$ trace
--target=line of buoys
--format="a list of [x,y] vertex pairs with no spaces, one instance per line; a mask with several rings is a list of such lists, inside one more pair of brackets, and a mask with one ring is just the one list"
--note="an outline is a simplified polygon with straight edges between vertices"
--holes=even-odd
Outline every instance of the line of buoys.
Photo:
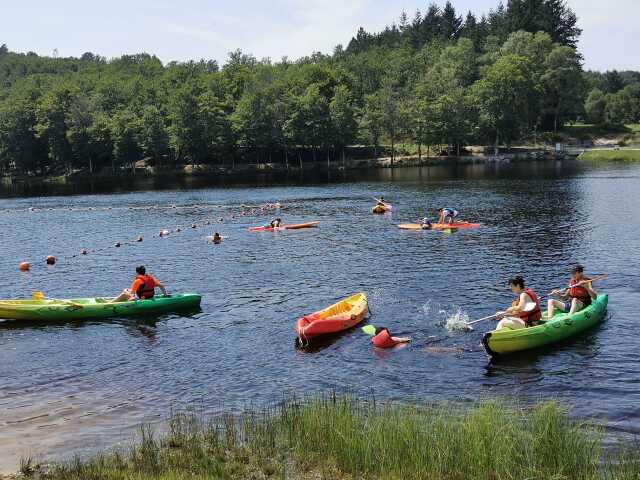
[[[256,210],[243,204],[240,208],[251,208],[250,212],[241,211],[238,216],[245,216],[249,214],[253,214],[262,213],[266,210],[281,208],[281,204],[268,204]],[[68,258],[74,258],[80,255],[87,255],[91,252],[101,251],[106,249],[90,250],[83,247],[78,254],[72,255]],[[26,272],[31,269],[31,264],[25,261],[19,264],[20,271]],[[44,258],[47,265],[55,265],[57,261],[56,257],[50,255]],[[75,211],[93,211],[97,208],[89,207],[84,209],[68,207],[62,210]],[[218,244],[226,237],[216,236],[206,237],[212,239],[212,243]],[[174,203],[168,208],[194,208],[199,209],[201,206],[196,205],[177,207]],[[170,235],[170,230],[162,229],[158,237],[162,237]],[[208,219],[202,222],[202,226],[215,224],[213,219]],[[119,248],[129,243],[117,241],[112,247]],[[139,209],[144,208],[149,209],[156,208],[161,208],[157,205],[150,207],[128,207],[128,209]],[[143,242],[145,238],[141,235],[135,238],[136,243]],[[27,211],[34,212],[39,211],[36,207],[29,207]],[[175,230],[176,234],[182,232],[182,228],[178,226]],[[191,225],[191,229],[197,229],[199,225],[195,223]],[[224,217],[219,217],[218,222],[224,224]],[[102,210],[112,210],[112,207],[103,207]],[[231,214],[229,219],[235,219],[237,215]],[[52,207],[48,210],[54,210]],[[129,242],[131,244],[135,243]]]

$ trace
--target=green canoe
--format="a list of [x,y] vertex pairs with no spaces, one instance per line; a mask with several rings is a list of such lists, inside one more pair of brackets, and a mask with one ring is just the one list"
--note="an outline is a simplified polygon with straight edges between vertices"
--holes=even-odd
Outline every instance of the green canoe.
[[505,328],[487,333],[483,338],[483,344],[487,352],[492,355],[501,355],[539,347],[561,341],[587,330],[603,320],[606,313],[608,301],[608,295],[599,295],[590,306],[570,316],[566,313],[557,311],[551,319],[543,322],[539,325],[524,329],[513,330]]
[[64,300],[60,299],[30,300],[0,300],[0,319],[13,320],[52,321],[60,321],[84,319],[153,314],[179,310],[197,308],[201,301],[201,296],[193,293],[187,293],[168,296],[157,296],[152,299],[126,302],[110,303],[105,298],[85,298]]

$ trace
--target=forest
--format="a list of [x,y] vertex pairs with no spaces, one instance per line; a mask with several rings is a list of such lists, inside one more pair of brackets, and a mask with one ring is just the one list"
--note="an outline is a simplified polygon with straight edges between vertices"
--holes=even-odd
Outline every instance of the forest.
[[239,163],[279,163],[297,168],[308,162],[340,162],[358,147],[366,147],[374,157],[383,153],[395,158],[398,143],[412,143],[419,153],[459,155],[467,145],[507,146],[541,132],[557,133],[569,122],[583,121],[609,127],[640,122],[640,72],[585,72],[578,47],[581,31],[576,15],[563,0],[510,0],[485,14],[461,13],[449,1],[443,6],[432,4],[410,16],[403,11],[398,20],[380,32],[371,33],[360,28],[347,46],[337,45],[331,54],[314,53],[298,60],[258,58],[239,50],[231,52],[223,66],[214,60],[163,63],[155,56],[145,53],[109,59],[88,51],[79,58],[60,58],[13,52],[5,45],[0,46],[0,173],[4,175],[59,175],[74,172],[125,172],[142,159],[159,169],[174,169],[185,165],[234,166]]

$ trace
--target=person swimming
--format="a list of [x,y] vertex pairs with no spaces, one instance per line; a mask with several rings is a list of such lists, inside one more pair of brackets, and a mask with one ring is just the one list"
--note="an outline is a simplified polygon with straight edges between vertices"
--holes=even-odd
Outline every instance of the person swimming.
[[215,232],[212,238],[212,242],[215,244],[220,244],[222,240],[222,238],[218,232]]
[[392,348],[397,345],[410,342],[412,340],[408,337],[396,337],[392,336],[389,330],[385,327],[379,327],[381,328],[376,328],[374,337],[372,339],[372,343],[374,347],[381,348]]

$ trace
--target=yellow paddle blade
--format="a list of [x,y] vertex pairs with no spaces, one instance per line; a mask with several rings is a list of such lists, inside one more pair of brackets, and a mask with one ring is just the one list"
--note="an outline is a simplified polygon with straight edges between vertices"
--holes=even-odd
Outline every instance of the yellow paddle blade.
[[372,336],[375,335],[376,327],[372,325],[367,325],[363,327],[362,326],[362,331],[367,334]]
[[42,291],[35,291],[34,293],[33,291],[32,298],[34,300],[42,300],[46,297],[45,296]]

